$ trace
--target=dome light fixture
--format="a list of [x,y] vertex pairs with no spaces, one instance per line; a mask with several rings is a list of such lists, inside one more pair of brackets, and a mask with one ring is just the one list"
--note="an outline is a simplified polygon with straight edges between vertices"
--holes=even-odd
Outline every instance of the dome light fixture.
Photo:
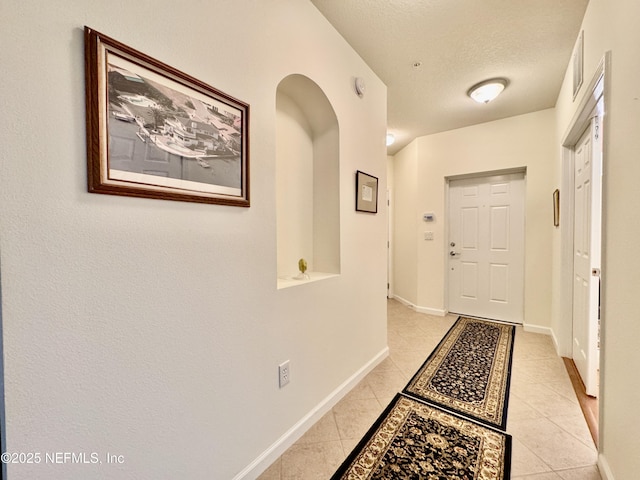
[[395,141],[395,137],[393,134],[389,133],[387,133],[386,138],[386,146],[388,146],[392,145]]
[[467,93],[474,101],[485,104],[495,99],[506,87],[508,83],[507,79],[503,78],[496,78],[488,80],[479,83],[470,88]]

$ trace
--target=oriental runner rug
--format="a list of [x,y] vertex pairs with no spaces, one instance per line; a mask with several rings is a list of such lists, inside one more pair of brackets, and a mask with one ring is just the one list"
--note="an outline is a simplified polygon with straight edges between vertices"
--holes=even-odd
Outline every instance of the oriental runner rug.
[[362,440],[333,476],[331,480],[374,480],[445,479],[472,480],[510,480],[511,436],[401,394],[398,394]]
[[405,388],[403,393],[494,427],[504,430],[506,426],[506,420],[515,329],[515,325],[464,317],[459,317],[452,327]]

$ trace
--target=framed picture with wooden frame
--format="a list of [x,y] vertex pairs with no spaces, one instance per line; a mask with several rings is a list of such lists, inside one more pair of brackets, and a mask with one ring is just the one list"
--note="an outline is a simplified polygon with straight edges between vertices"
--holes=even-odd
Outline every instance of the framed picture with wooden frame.
[[377,213],[378,183],[378,178],[357,170],[356,173],[356,211],[372,213]]
[[557,227],[559,226],[560,216],[560,193],[559,189],[556,189],[553,193],[553,218],[554,226]]
[[85,26],[85,52],[88,191],[94,193],[249,207],[249,105],[149,56]]

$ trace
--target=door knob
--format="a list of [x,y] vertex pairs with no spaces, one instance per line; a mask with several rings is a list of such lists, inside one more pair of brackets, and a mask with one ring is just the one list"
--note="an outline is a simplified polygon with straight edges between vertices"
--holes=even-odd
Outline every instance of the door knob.
[[450,251],[449,255],[452,257],[456,257],[454,256],[459,255],[459,253],[454,251]]

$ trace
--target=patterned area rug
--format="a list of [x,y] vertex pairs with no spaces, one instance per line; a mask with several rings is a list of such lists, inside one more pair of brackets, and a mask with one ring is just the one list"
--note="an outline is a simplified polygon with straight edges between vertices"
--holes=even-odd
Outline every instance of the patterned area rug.
[[495,427],[505,430],[515,327],[507,324],[464,317],[459,318],[405,388],[404,393]]
[[330,480],[406,480],[413,479],[510,480],[511,435],[489,428],[408,397],[398,394],[363,439]]

